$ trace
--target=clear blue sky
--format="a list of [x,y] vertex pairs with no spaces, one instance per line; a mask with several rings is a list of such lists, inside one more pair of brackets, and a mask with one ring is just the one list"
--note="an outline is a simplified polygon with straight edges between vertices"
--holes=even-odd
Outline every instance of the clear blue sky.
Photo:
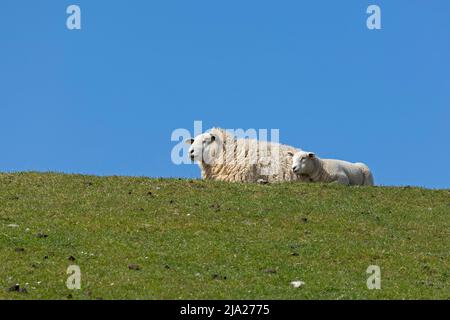
[[[435,188],[450,188],[450,0],[344,1],[182,0],[158,1],[139,0],[127,1],[0,0],[0,171],[51,171],[108,175],[124,175],[200,177],[197,165],[172,165],[170,153],[175,144],[169,138],[175,128],[193,129],[193,120],[203,120],[205,129],[214,126],[229,128],[280,128],[280,142],[314,151],[320,156],[366,162],[372,168],[377,183],[385,185],[414,185]],[[366,27],[366,9],[369,4],[379,4],[382,10],[382,31],[369,31]],[[76,3],[82,8],[82,31],[69,31],[66,27],[66,7]]]

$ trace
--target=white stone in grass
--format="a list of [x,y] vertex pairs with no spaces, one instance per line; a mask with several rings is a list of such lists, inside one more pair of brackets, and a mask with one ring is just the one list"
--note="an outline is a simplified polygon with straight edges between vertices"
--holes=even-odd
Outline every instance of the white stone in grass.
[[301,286],[305,285],[305,282],[297,280],[295,281],[293,281],[290,283],[292,287],[296,288],[300,288]]
[[10,224],[6,226],[13,228],[17,228],[20,226],[16,224]]

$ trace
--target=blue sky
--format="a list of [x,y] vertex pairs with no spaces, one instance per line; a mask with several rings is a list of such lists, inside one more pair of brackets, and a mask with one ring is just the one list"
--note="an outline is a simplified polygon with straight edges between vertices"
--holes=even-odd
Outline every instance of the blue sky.
[[[404,0],[388,1],[293,1],[235,0],[222,1],[198,0],[68,1],[1,0],[0,5],[0,171],[51,171],[108,175],[136,175],[160,177],[200,177],[199,168],[194,165],[175,166],[169,155],[176,143],[171,141],[171,132],[178,127],[193,130],[193,120],[202,120],[205,129],[215,126],[227,128],[279,128],[281,142],[314,151],[320,156],[365,162],[372,168],[377,183],[385,185],[414,185],[435,188],[450,188],[450,1],[445,0],[419,1]],[[382,11],[382,30],[372,32],[366,28],[366,10],[369,4],[378,4]],[[82,31],[69,31],[66,27],[66,8],[71,4],[80,5],[82,12]]]

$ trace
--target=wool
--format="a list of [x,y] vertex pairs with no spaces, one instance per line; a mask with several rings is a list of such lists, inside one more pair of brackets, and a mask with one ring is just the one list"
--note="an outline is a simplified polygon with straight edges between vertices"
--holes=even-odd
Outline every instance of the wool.
[[298,152],[297,148],[281,144],[253,139],[239,139],[234,136],[225,130],[220,128],[213,128],[209,132],[200,135],[190,141],[191,145],[189,152],[192,160],[197,161],[201,170],[202,178],[208,180],[217,180],[233,182],[257,182],[262,181],[273,183],[287,181],[298,181],[303,179],[292,171],[290,160],[288,158],[288,152]]

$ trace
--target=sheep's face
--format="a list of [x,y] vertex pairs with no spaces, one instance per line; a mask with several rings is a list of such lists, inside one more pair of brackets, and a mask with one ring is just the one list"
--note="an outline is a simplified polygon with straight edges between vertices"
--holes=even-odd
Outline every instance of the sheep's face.
[[290,152],[288,152],[289,155],[292,159],[292,169],[296,174],[300,175],[304,174],[305,175],[311,174],[314,171],[315,167],[315,154],[311,152],[307,152],[301,151],[294,154]]
[[215,156],[214,147],[217,137],[210,133],[205,133],[198,136],[194,139],[187,140],[186,143],[191,144],[189,151],[189,156],[192,162],[197,161],[206,163],[210,163],[211,159]]

